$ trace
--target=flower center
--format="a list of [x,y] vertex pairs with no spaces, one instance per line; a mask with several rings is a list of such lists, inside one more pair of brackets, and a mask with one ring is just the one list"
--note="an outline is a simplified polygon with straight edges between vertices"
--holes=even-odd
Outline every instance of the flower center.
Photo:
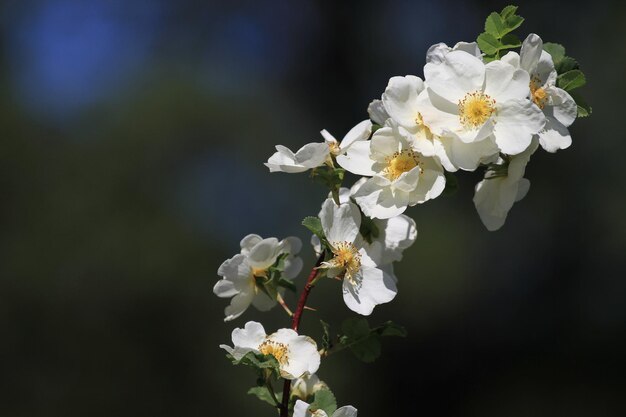
[[535,76],[533,76],[530,82],[530,88],[532,101],[541,109],[543,109],[548,99],[547,93],[546,93],[545,89],[541,87],[541,82],[539,78]]
[[332,156],[337,156],[341,153],[341,149],[339,143],[337,142],[329,142],[328,145],[330,150],[330,154],[334,155]]
[[357,274],[361,266],[361,256],[354,244],[346,241],[334,243],[332,246],[334,257],[329,263],[333,267],[345,269],[344,277],[345,277],[352,281],[353,276]]
[[419,157],[417,153],[410,149],[394,153],[392,156],[387,158],[387,167],[383,171],[384,175],[390,180],[394,180],[404,173],[411,170],[420,164]]
[[267,278],[267,270],[263,268],[252,268],[252,273],[253,277],[266,278]]
[[495,111],[495,100],[490,97],[490,96],[478,91],[470,93],[467,93],[464,98],[459,101],[459,116],[462,125],[467,128],[477,128],[483,125],[492,115]]
[[424,122],[422,115],[418,112],[416,117],[415,118],[415,122],[420,129],[422,129],[422,130],[424,134],[427,139],[431,140],[433,139],[433,135],[430,129]]
[[270,355],[274,357],[280,364],[284,364],[288,362],[288,349],[286,345],[282,343],[277,342],[270,339],[266,339],[259,347],[258,349],[262,354],[266,355]]

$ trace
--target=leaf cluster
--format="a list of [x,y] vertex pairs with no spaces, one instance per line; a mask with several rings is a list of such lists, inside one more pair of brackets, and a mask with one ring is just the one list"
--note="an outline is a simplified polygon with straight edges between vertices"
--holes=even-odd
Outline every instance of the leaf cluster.
[[516,48],[521,46],[521,41],[516,35],[512,33],[515,29],[519,28],[525,18],[515,14],[518,7],[510,5],[504,8],[500,13],[494,12],[489,15],[485,22],[484,32],[478,36],[477,41],[479,47],[485,55],[483,58],[486,63],[500,58],[506,50]]
[[565,49],[562,45],[555,43],[545,43],[542,48],[551,55],[556,70],[558,75],[557,80],[557,87],[558,87],[568,92],[576,102],[578,109],[578,117],[587,117],[592,113],[592,109],[586,102],[578,92],[572,92],[586,84],[586,78],[584,74],[580,69],[578,62],[573,58],[566,55]]
[[391,321],[388,321],[376,327],[371,328],[367,320],[361,317],[346,319],[342,324],[341,328],[343,333],[339,338],[339,343],[342,348],[349,348],[355,356],[363,362],[370,363],[377,359],[381,353],[381,337],[394,336],[405,337],[407,333],[403,327]]
[[288,253],[284,253],[279,255],[274,264],[267,269],[265,275],[261,276],[255,276],[255,283],[257,287],[273,300],[277,298],[278,288],[281,287],[288,289],[293,292],[296,292],[296,287],[292,280],[285,278],[283,274],[285,267],[286,258],[290,255]]
[[329,188],[336,203],[339,204],[339,192],[345,176],[345,169],[334,166],[324,165],[324,166],[316,168],[310,173],[313,180],[322,184]]

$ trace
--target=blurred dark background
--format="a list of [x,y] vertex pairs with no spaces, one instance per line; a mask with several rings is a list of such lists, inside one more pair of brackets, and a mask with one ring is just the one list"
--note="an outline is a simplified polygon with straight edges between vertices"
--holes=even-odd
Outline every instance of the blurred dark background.
[[[250,320],[262,320],[268,330],[287,325],[287,317],[277,309],[263,316],[252,309],[232,323],[223,323],[223,308],[229,303],[212,295],[218,264],[238,251],[239,239],[251,231],[266,236],[309,238],[299,223],[305,215],[316,214],[325,192],[304,175],[269,174],[263,164],[278,143],[296,148],[319,139],[322,127],[340,137],[364,117],[369,100],[379,97],[392,75],[421,74],[427,48],[433,43],[476,39],[489,12],[503,8],[505,2],[400,1],[386,2],[280,1],[254,2],[88,1],[52,0],[48,1],[3,1],[0,9],[0,416],[155,416],[274,415],[271,409],[245,393],[255,382],[251,370],[232,367],[217,344],[230,342],[230,331]],[[400,415],[441,416],[626,416],[626,221],[624,108],[626,60],[623,2],[521,1],[519,13],[527,19],[519,35],[536,32],[546,41],[561,42],[587,73],[588,84],[582,91],[594,108],[592,118],[578,120],[571,129],[574,146],[555,155],[538,152],[527,170],[532,192],[514,207],[504,228],[492,234],[483,228],[471,200],[478,174],[462,174],[458,194],[408,210],[418,224],[419,238],[397,267],[401,290],[393,303],[376,308],[372,323],[392,319],[407,326],[409,338],[385,340],[383,357],[374,364],[361,364],[348,353],[329,358],[318,374],[332,386],[340,404],[354,404],[363,416]],[[326,282],[312,293],[310,304],[321,311],[304,315],[302,332],[319,335],[318,318],[337,324],[349,315],[336,284]],[[311,265],[313,258],[306,245],[305,265]]]

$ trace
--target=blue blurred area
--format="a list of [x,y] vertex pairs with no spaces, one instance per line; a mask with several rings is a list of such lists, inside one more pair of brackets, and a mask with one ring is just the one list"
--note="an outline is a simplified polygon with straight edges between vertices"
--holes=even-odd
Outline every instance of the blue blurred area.
[[[471,41],[482,29],[485,16],[505,5],[498,2],[423,1],[357,2],[310,1],[214,2],[30,0],[0,4],[0,124],[3,130],[0,157],[0,367],[3,377],[0,393],[1,416],[171,416],[275,414],[244,393],[256,380],[249,370],[231,367],[217,346],[229,341],[231,329],[251,319],[262,320],[268,329],[285,326],[286,318],[277,309],[262,316],[252,310],[233,323],[222,323],[225,302],[211,293],[219,263],[237,252],[239,239],[249,233],[281,237],[297,235],[306,243],[310,237],[300,225],[302,217],[316,214],[326,191],[304,175],[270,174],[263,165],[278,143],[294,149],[317,139],[324,128],[339,138],[365,117],[369,100],[379,97],[392,75],[421,74],[427,47],[438,42]],[[400,290],[395,302],[378,308],[371,319],[375,323],[393,319],[408,327],[409,338],[386,342],[382,359],[371,365],[359,364],[348,355],[331,357],[319,373],[331,385],[340,402],[357,405],[361,415],[512,416],[620,416],[626,414],[625,308],[626,178],[621,159],[626,147],[619,111],[626,92],[624,34],[616,30],[626,15],[622,2],[584,2],[527,1],[518,10],[527,19],[520,33],[538,32],[544,40],[562,43],[580,63],[589,81],[583,92],[594,108],[594,115],[573,125],[574,146],[555,155],[537,153],[526,171],[533,185],[528,196],[514,207],[502,231],[487,233],[470,202],[479,173],[460,175],[459,193],[410,209],[419,229],[419,239],[396,268]],[[335,326],[349,314],[333,281],[317,287],[310,303],[320,311],[306,313],[302,331],[317,336],[321,318]],[[314,257],[305,244],[305,265]]]

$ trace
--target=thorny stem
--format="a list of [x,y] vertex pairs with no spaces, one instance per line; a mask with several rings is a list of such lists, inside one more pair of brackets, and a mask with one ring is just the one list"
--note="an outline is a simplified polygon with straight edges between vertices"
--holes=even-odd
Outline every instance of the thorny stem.
[[[310,273],[304,288],[301,294],[294,314],[292,320],[292,329],[297,332],[306,303],[310,292],[315,285],[315,282],[318,275],[318,268],[324,260],[325,252],[322,251]],[[280,417],[288,417],[289,399],[290,396],[291,380],[285,379],[283,387],[282,403],[280,407]]]

